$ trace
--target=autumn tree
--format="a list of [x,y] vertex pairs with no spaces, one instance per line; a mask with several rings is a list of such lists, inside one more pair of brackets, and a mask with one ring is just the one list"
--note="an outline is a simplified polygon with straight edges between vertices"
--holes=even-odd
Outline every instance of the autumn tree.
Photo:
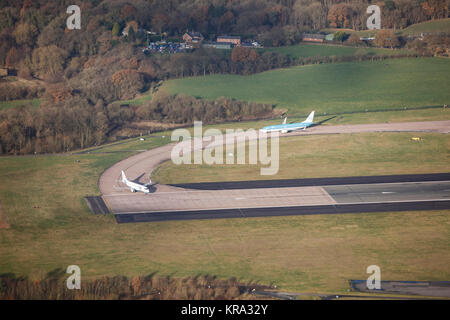
[[328,13],[328,20],[330,24],[330,27],[337,28],[347,28],[351,26],[352,8],[348,5],[344,3],[338,3],[340,4],[336,4],[331,7]]
[[258,54],[255,49],[251,49],[247,47],[236,47],[232,50],[232,54],[231,57],[233,62],[253,62],[257,60],[259,55]]
[[114,73],[111,78],[111,80],[116,90],[117,96],[122,99],[132,98],[140,91],[144,88],[145,83],[142,75],[138,71],[130,69],[124,69]]
[[374,42],[377,46],[382,47],[388,47],[393,48],[398,46],[399,45],[399,41],[397,36],[396,36],[392,30],[388,30],[387,29],[383,30],[379,30],[375,35],[375,40]]
[[348,38],[346,41],[347,44],[354,45],[361,45],[363,43],[360,39],[360,36],[358,34],[354,33],[352,33]]
[[15,36],[16,42],[20,45],[26,45],[31,47],[34,43],[35,38],[38,32],[38,29],[33,25],[29,23],[20,23],[15,29]]
[[41,47],[34,50],[32,56],[32,65],[35,72],[41,75],[51,75],[62,74],[64,68],[65,61],[69,54],[64,50],[60,48],[55,45],[49,45],[51,46]]

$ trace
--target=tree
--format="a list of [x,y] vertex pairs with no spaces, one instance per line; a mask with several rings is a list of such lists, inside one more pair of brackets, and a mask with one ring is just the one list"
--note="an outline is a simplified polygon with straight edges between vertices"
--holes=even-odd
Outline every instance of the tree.
[[129,26],[127,40],[131,43],[135,43],[136,41],[136,35],[133,27],[131,26]]
[[351,45],[359,45],[363,43],[360,39],[359,35],[355,33],[352,33],[345,42]]
[[112,35],[116,37],[119,36],[120,28],[119,24],[116,22],[115,22],[112,29]]
[[340,28],[347,28],[351,26],[352,8],[348,5],[344,3],[340,3],[332,6],[329,11],[328,15],[328,19],[331,27],[335,28],[339,27]]
[[41,47],[34,50],[32,56],[32,64],[33,68],[38,74],[42,75],[54,75],[61,74],[64,68],[65,61],[68,55],[66,51],[60,48],[55,45],[49,45],[51,46]]
[[379,46],[380,47],[389,47],[393,48],[398,46],[399,45],[399,41],[397,37],[392,30],[386,30],[379,30],[375,35],[375,42],[374,40],[375,45]]
[[22,23],[17,26],[15,30],[15,34],[16,42],[20,45],[27,45],[31,47],[34,43],[35,38],[38,32],[37,28],[33,25],[28,23]]
[[253,62],[257,60],[259,55],[256,51],[256,50],[245,47],[235,47],[232,51],[232,61],[235,62]]
[[337,41],[344,42],[348,35],[343,31],[338,31],[334,33],[334,39]]

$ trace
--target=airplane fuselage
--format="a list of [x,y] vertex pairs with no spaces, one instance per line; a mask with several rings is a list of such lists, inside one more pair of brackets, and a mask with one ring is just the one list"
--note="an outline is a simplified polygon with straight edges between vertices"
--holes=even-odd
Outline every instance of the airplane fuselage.
[[148,187],[141,185],[128,181],[127,183],[126,183],[128,187],[129,187],[131,192],[138,192],[150,193]]
[[303,122],[301,123],[284,124],[268,126],[261,129],[261,131],[266,132],[274,132],[278,131],[279,132],[286,133],[292,131],[303,129],[305,129],[313,124],[312,122],[310,123]]
[[[128,187],[129,187],[131,192],[142,192],[147,194],[150,193],[150,189],[146,186],[148,185],[141,185],[141,184],[130,181],[126,178],[125,174],[122,170],[122,182]],[[150,182],[151,184],[151,181]]]

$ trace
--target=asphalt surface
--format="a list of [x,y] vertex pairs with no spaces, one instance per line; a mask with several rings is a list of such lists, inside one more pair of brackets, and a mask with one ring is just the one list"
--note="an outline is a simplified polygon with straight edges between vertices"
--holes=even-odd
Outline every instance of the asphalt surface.
[[433,297],[450,298],[450,281],[380,281],[381,289],[368,290],[366,280],[350,280],[350,284],[352,289],[359,292],[391,294],[410,295],[416,295]]
[[310,206],[286,207],[264,208],[227,209],[215,210],[180,211],[168,212],[153,212],[131,213],[115,214],[116,222],[121,223],[154,222],[160,221],[183,220],[208,219],[243,218],[260,217],[288,216],[322,214],[333,214],[379,212],[410,211],[437,210],[446,210],[450,209],[450,200],[442,201],[425,201],[378,203],[356,204],[324,205]]
[[96,196],[88,196],[84,198],[86,199],[85,200],[92,213],[97,214],[106,214],[111,213],[109,209],[106,205],[102,197]]
[[443,181],[450,181],[450,173],[437,173],[433,174],[419,174],[397,175],[367,176],[343,177],[319,178],[297,179],[266,180],[248,181],[214,182],[175,184],[170,184],[170,186],[187,189],[206,190],[218,190],[241,189],[270,188],[292,187],[309,186],[320,186],[339,185],[362,184],[408,182]]
[[384,202],[424,200],[450,200],[450,181],[443,181],[441,182],[426,182],[404,183],[365,184],[351,185],[328,186],[324,187],[325,191],[338,203],[357,203],[362,202],[366,203],[373,202]]

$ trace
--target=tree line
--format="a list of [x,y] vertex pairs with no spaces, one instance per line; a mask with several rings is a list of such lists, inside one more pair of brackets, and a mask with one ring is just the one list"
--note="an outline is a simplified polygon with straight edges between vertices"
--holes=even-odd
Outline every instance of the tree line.
[[92,107],[86,99],[73,97],[60,102],[42,103],[40,107],[25,106],[0,110],[0,154],[12,154],[10,155],[64,152],[101,144],[113,139],[115,131],[135,121],[150,120],[155,120],[162,123],[191,124],[196,120],[200,120],[207,124],[227,121],[246,120],[264,117],[271,117],[273,105],[238,101],[222,98],[213,101],[193,98],[189,96],[178,95],[176,96],[164,96],[139,106],[131,106],[114,103],[106,105],[101,99]]

